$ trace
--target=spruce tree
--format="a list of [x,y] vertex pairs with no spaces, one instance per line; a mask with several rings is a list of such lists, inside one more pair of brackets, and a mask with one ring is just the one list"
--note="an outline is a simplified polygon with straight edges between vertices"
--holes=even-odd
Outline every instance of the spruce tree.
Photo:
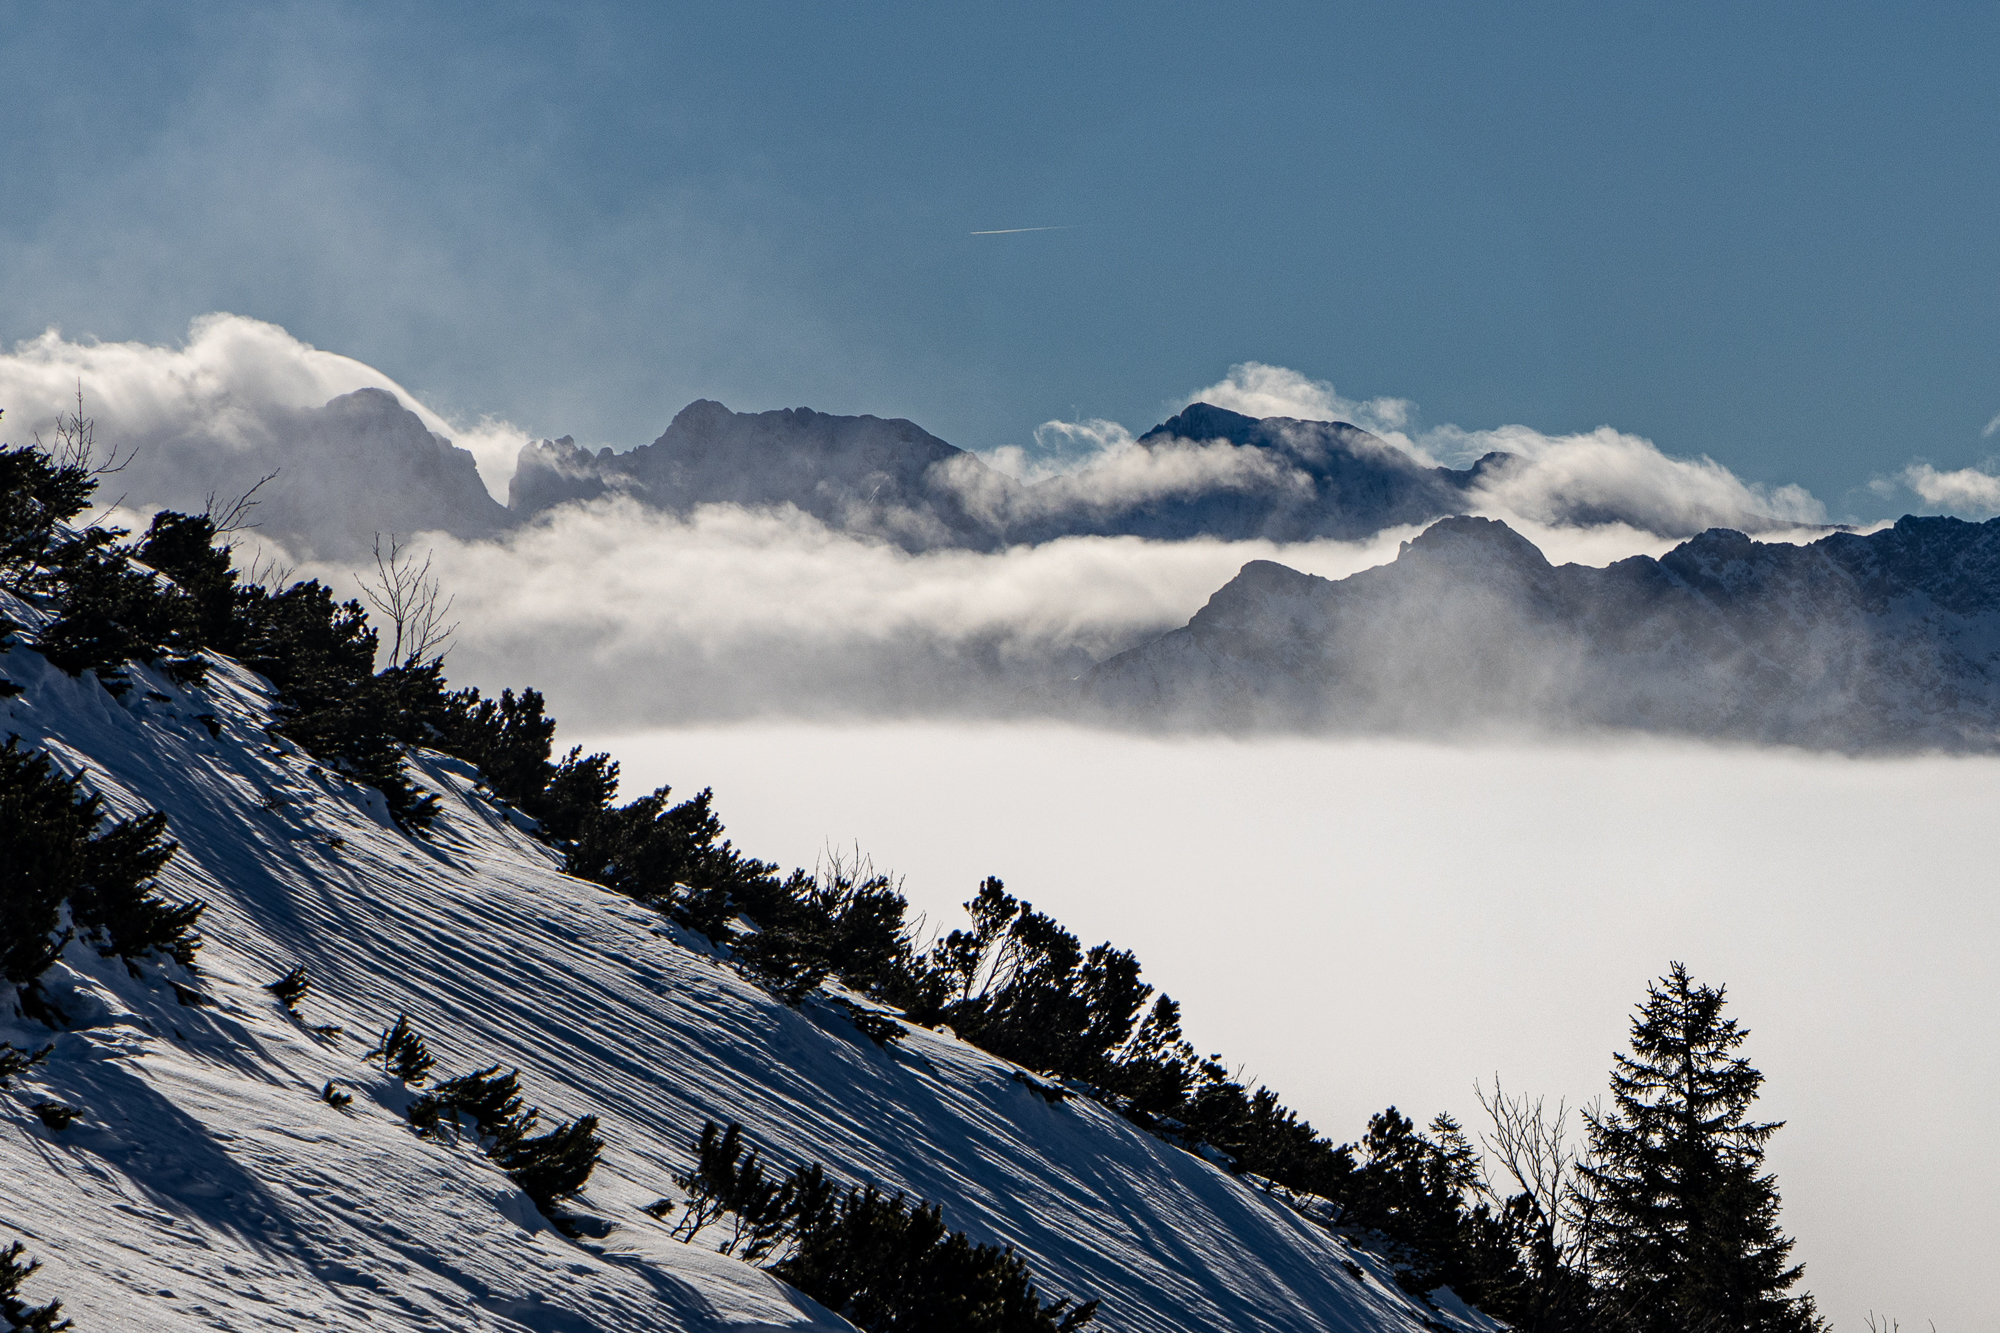
[[20,1294],[21,1283],[41,1268],[39,1260],[24,1259],[24,1246],[17,1240],[0,1252],[0,1317],[4,1317],[12,1329],[28,1333],[56,1333],[73,1327],[73,1321],[60,1317],[61,1303],[59,1299],[40,1306],[30,1306]]
[[1763,1170],[1765,1144],[1783,1122],[1756,1122],[1748,1116],[1764,1077],[1736,1052],[1749,1034],[1723,1015],[1725,989],[1698,985],[1677,961],[1666,976],[1651,985],[1631,1024],[1631,1054],[1614,1056],[1611,1110],[1587,1117],[1593,1159],[1579,1167],[1590,1202],[1587,1236],[1593,1268],[1629,1327],[1647,1333],[1677,1333],[1690,1329],[1744,1330],[1748,1333],[1810,1333],[1823,1327],[1810,1294],[1789,1295],[1803,1269],[1789,1260],[1794,1242],[1779,1231],[1777,1180]]

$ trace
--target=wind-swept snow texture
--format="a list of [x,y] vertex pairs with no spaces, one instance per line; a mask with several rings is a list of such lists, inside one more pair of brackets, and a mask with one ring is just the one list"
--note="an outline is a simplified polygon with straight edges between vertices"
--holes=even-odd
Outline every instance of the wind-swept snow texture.
[[[6,1004],[0,1039],[56,1049],[0,1099],[0,1241],[18,1234],[45,1264],[27,1294],[61,1298],[81,1329],[680,1330],[846,1327],[759,1269],[671,1238],[641,1207],[666,1194],[703,1118],[736,1119],[783,1165],[815,1159],[845,1181],[872,1181],[941,1202],[949,1225],[1024,1250],[1046,1297],[1102,1298],[1099,1326],[1110,1330],[1409,1330],[1490,1324],[1413,1304],[1372,1259],[1243,1180],[1145,1134],[1081,1095],[1050,1104],[999,1060],[927,1029],[881,1049],[822,998],[788,1010],[647,909],[556,871],[551,855],[478,790],[466,765],[424,755],[418,773],[444,800],[434,831],[413,839],[389,824],[383,801],[264,732],[272,703],[267,683],[224,661],[193,691],[141,670],[123,701],[18,649],[3,667],[27,692],[0,705],[0,730],[46,748],[122,813],[161,808],[182,847],[162,881],[170,896],[207,898],[198,1006],[183,1005],[158,963],[139,975],[75,942],[45,980],[69,1024],[53,1035]],[[443,1077],[492,1062],[520,1066],[529,1098],[553,1118],[598,1113],[608,1148],[580,1203],[586,1238],[565,1239],[475,1147],[420,1140],[400,1114],[412,1094],[359,1057],[400,1010],[430,1042]],[[263,986],[301,962],[315,985],[294,1017]],[[57,1133],[29,1109],[44,1099],[82,1108],[80,1120]],[[355,1093],[344,1111],[318,1097],[328,1079]]]

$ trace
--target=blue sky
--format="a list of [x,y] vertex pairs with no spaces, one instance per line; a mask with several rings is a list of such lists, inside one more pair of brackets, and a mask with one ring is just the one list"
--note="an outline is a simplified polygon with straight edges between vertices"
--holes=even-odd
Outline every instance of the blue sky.
[[1258,359],[1333,381],[1345,396],[1413,398],[1425,424],[1633,430],[1675,454],[1709,453],[1752,481],[1804,483],[1839,517],[1896,511],[1865,484],[1919,457],[1955,469],[1999,453],[2000,251],[2000,10],[1989,6],[1006,5],[128,5],[0,5],[9,124],[0,146],[0,339],[40,333],[171,342],[211,309],[252,315],[383,369],[442,409],[624,448],[649,440],[688,399],[907,416],[966,448],[1022,444],[1050,417],[1110,417],[1141,429],[1236,362]]

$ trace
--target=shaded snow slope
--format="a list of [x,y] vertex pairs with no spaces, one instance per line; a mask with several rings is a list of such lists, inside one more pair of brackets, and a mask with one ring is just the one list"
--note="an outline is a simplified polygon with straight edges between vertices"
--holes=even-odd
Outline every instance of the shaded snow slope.
[[[878,1049],[823,999],[788,1010],[644,908],[557,872],[550,855],[481,794],[463,763],[428,755],[420,774],[445,800],[433,834],[413,841],[388,824],[382,800],[262,732],[270,702],[263,680],[220,662],[203,689],[184,691],[143,670],[123,702],[18,650],[4,664],[27,693],[0,704],[0,728],[50,750],[124,814],[160,807],[182,847],[162,879],[170,896],[206,898],[200,1007],[184,1006],[156,963],[141,978],[73,943],[47,983],[69,1019],[51,1059],[0,1096],[0,1240],[18,1234],[45,1264],[28,1294],[60,1297],[83,1329],[309,1328],[599,1330],[845,1327],[758,1269],[675,1241],[639,1208],[665,1194],[703,1118],[737,1118],[783,1164],[816,1159],[844,1181],[875,1181],[941,1202],[949,1225],[1023,1249],[1045,1294],[1103,1299],[1100,1327],[1116,1330],[1412,1330],[1444,1317],[1388,1287],[1374,1261],[1239,1179],[1144,1134],[1081,1096],[1052,1104],[1014,1078],[1014,1068],[942,1034],[915,1029],[901,1045]],[[410,1094],[358,1058],[398,1010],[407,1010],[450,1074],[495,1061],[521,1067],[529,1098],[553,1118],[598,1113],[609,1146],[581,1206],[611,1225],[599,1239],[565,1240],[479,1152],[417,1139],[399,1114]],[[294,1019],[261,987],[297,962],[308,965],[316,987]],[[52,1132],[28,1108],[46,1098],[82,1107],[83,1119]],[[52,1035],[8,1007],[1,1039],[40,1045]],[[356,1094],[345,1112],[317,1098],[329,1078]],[[305,1024],[342,1024],[344,1035],[318,1037]]]

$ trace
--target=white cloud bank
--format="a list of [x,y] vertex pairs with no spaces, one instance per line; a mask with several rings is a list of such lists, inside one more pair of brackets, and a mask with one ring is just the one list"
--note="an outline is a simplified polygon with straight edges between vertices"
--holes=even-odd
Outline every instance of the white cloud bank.
[[1315,380],[1294,370],[1252,361],[1233,365],[1223,380],[1185,397],[1182,406],[1199,401],[1256,418],[1287,417],[1303,420],[1344,421],[1383,437],[1403,436],[1398,442],[1410,447],[1404,432],[1415,413],[1415,405],[1407,399],[1380,397],[1360,402],[1340,397],[1331,381]]
[[1203,401],[1251,416],[1290,416],[1305,420],[1344,421],[1362,427],[1423,463],[1463,467],[1491,451],[1512,454],[1517,461],[1481,483],[1475,491],[1475,513],[1504,520],[1580,526],[1617,522],[1665,535],[1691,535],[1714,525],[1763,532],[1828,522],[1825,506],[1796,484],[1770,487],[1743,481],[1728,468],[1706,456],[1689,459],[1665,454],[1650,440],[1605,426],[1589,432],[1554,436],[1518,424],[1474,431],[1448,424],[1411,434],[1417,406],[1403,398],[1345,399],[1330,384],[1282,367],[1247,361],[1232,367],[1224,380],[1187,396],[1185,402]]
[[[948,549],[916,554],[839,531],[797,511],[706,505],[683,518],[613,498],[558,509],[498,540],[463,541],[443,534],[422,534],[462,625],[448,666],[453,679],[486,687],[532,684],[548,693],[556,715],[590,726],[749,717],[1018,716],[1043,710],[1045,693],[1107,655],[1181,624],[1250,559],[1274,559],[1333,578],[1385,562],[1414,530],[1399,528],[1362,543],[1150,542],[1135,538],[1069,538],[994,554]],[[306,563],[298,574],[323,578],[347,596],[355,565]]]
[[59,416],[74,410],[80,386],[86,415],[96,420],[99,444],[140,449],[142,459],[170,451],[182,458],[197,450],[210,456],[212,473],[227,476],[230,456],[256,453],[289,428],[294,415],[361,388],[379,388],[392,394],[430,429],[474,454],[487,489],[504,503],[507,482],[526,433],[490,417],[471,424],[446,420],[385,374],[357,360],[311,346],[274,324],[219,312],[194,319],[182,346],[165,347],[133,342],[70,341],[53,328],[0,354],[0,408],[5,410],[3,438],[22,444],[38,432],[48,438]]
[[1870,1309],[1957,1331],[1988,1323],[2000,1155],[1966,1151],[1962,1134],[1909,1132],[1912,1113],[1942,1126],[1982,1124],[2000,1089],[1989,1018],[2000,1003],[2000,905],[1985,889],[2000,760],[1866,761],[1686,745],[1472,748],[1396,741],[1155,739],[1052,726],[757,726],[570,737],[623,758],[631,791],[711,785],[732,838],[758,856],[809,866],[824,844],[859,846],[895,872],[932,922],[953,926],[981,876],[996,875],[1093,944],[1107,938],[1138,953],[1149,979],[1184,1002],[1192,1039],[1245,1064],[1326,1132],[1348,1139],[1389,1102],[1421,1120],[1442,1109],[1477,1125],[1474,1078],[1581,1104],[1600,1094],[1645,984],[1679,958],[1704,982],[1728,985],[1729,1011],[1752,1033],[1744,1052],[1767,1077],[1758,1114],[1787,1122],[1770,1149],[1807,1282],[1839,1329],[1860,1330]]
[[1953,512],[1988,516],[2000,513],[2000,478],[1974,468],[1940,471],[1928,464],[1921,463],[1905,468],[1896,478],[1929,505]]

